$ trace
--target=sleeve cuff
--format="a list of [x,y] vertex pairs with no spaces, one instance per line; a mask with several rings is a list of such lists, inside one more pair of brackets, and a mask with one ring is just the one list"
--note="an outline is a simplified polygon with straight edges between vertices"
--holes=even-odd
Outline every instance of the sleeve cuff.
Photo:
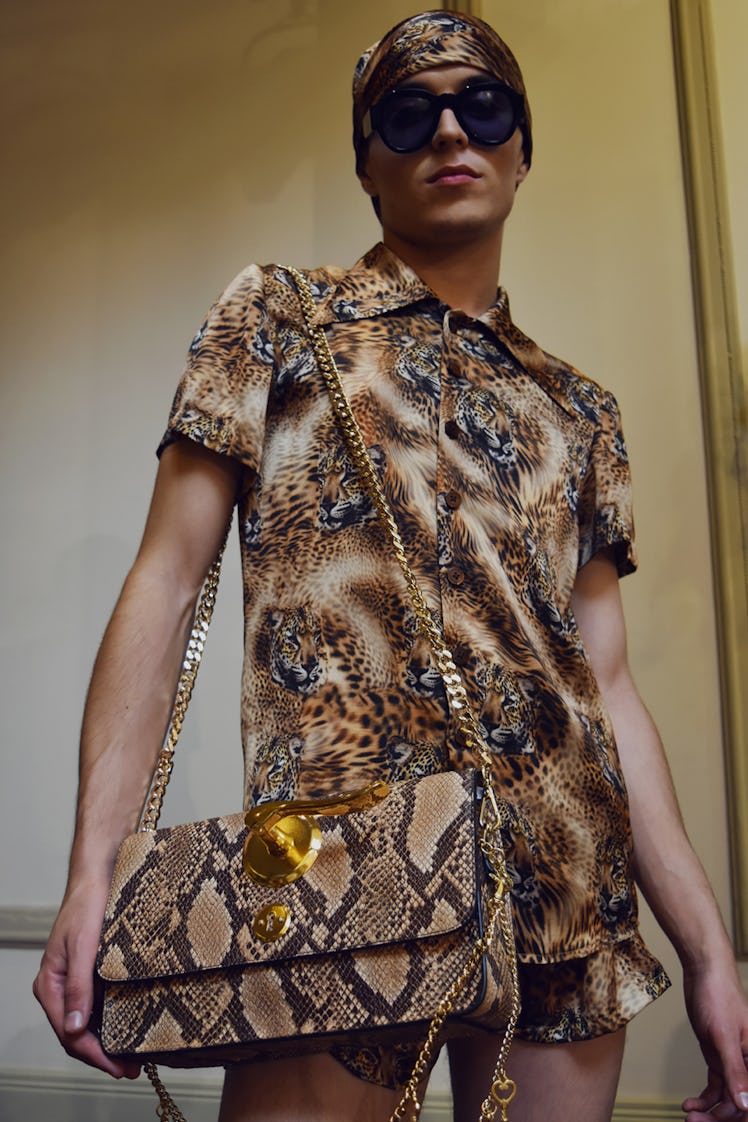
[[157,449],[159,459],[165,449],[179,438],[187,438],[216,453],[242,459],[237,454],[237,440],[232,427],[225,418],[211,416],[192,408],[180,416],[171,419]]

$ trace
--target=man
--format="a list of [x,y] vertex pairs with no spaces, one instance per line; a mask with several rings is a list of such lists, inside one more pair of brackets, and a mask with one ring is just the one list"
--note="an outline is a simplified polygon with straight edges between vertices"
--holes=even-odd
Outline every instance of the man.
[[[408,555],[455,651],[495,757],[498,780],[529,826],[530,841],[513,838],[512,866],[523,1010],[509,1069],[519,1086],[512,1117],[523,1122],[604,1122],[611,1117],[627,1021],[668,984],[638,935],[633,874],[683,961],[689,1011],[710,1067],[709,1089],[687,1104],[690,1120],[743,1118],[748,1112],[748,1012],[713,896],[683,831],[660,742],[628,673],[618,577],[635,567],[626,454],[614,399],[568,366],[545,354],[515,327],[497,284],[504,226],[533,155],[529,107],[519,67],[496,33],[476,18],[432,12],[404,21],[361,59],[354,80],[354,140],[359,178],[381,217],[384,241],[353,268],[313,271],[317,322],[324,325],[365,438],[403,529]],[[98,933],[117,845],[135,826],[168,712],[195,598],[238,503],[245,589],[246,640],[242,712],[248,801],[350,788],[382,775],[395,779],[469,762],[454,735],[442,689],[409,618],[398,570],[345,453],[306,339],[292,278],[282,267],[249,268],[226,290],[198,334],[172,410],[144,538],[97,657],[84,719],[78,812],[68,888],[34,988],[67,1051],[118,1077],[136,1071],[107,1057],[87,1027]],[[413,1050],[395,1046],[249,1064],[229,1071],[224,1092],[221,1121],[381,1119],[395,1107]],[[450,1044],[456,1121],[477,1118],[498,1044],[481,1035]]]

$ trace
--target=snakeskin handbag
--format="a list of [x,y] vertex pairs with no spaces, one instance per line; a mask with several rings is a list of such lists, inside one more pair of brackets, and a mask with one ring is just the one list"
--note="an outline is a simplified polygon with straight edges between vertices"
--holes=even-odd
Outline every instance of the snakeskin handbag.
[[211,569],[198,606],[166,738],[154,774],[139,832],[123,840],[117,858],[103,925],[96,968],[97,1014],[102,1047],[109,1055],[142,1060],[158,1094],[162,1119],[183,1122],[183,1116],[160,1082],[154,1063],[177,1067],[205,1066],[326,1050],[337,1043],[363,1046],[423,1039],[412,1075],[390,1122],[418,1113],[418,1085],[427,1074],[438,1038],[483,1028],[504,1034],[484,1117],[506,1116],[515,1088],[504,1067],[519,1010],[517,971],[507,873],[500,832],[503,808],[492,781],[491,759],[450,652],[405,557],[397,526],[352,414],[322,330],[312,325],[313,299],[304,275],[289,269],[296,280],[309,335],[350,453],[393,545],[421,631],[429,641],[465,745],[472,752],[477,768],[388,785],[383,780],[356,792],[322,799],[262,803],[244,813],[162,829],[156,828],[178,738],[197,673],[216,593],[222,554]]

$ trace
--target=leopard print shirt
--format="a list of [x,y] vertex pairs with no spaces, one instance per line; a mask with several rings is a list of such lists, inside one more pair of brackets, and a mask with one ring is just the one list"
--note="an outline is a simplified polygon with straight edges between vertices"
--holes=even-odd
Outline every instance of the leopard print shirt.
[[[599,549],[613,547],[620,575],[635,568],[628,462],[615,399],[599,386],[541,350],[512,324],[505,294],[478,320],[448,307],[387,248],[379,244],[350,270],[323,268],[309,273],[317,304],[316,322],[324,326],[363,435],[397,516],[408,555],[463,674],[494,757],[499,785],[516,809],[516,821],[507,831],[521,959],[531,963],[585,956],[637,932],[626,792],[611,727],[569,604],[577,572]],[[162,445],[183,436],[240,461],[244,467],[239,509],[245,617],[242,717],[247,802],[355,788],[378,777],[402,778],[471,763],[453,734],[441,681],[415,624],[397,562],[348,458],[307,338],[293,281],[281,266],[252,266],[241,273],[214,305],[192,344]]]

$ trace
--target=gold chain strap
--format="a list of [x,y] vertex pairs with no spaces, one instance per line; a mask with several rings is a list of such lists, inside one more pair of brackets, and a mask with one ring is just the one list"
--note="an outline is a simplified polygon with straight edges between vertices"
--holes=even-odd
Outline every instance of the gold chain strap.
[[157,1067],[151,1063],[145,1063],[143,1068],[153,1087],[159,1100],[159,1105],[156,1109],[156,1113],[161,1122],[186,1122],[185,1116],[181,1112],[158,1076]]
[[[416,1119],[422,1105],[418,1099],[419,1085],[428,1072],[437,1038],[456,1000],[492,944],[498,924],[509,967],[513,1001],[488,1095],[482,1104],[479,1122],[491,1122],[500,1110],[500,1122],[507,1122],[509,1105],[516,1094],[516,1084],[506,1074],[506,1063],[519,1013],[519,987],[509,889],[510,885],[500,833],[502,817],[492,775],[491,758],[451,653],[406,558],[399,530],[347,399],[323,329],[313,325],[314,301],[306,279],[298,270],[288,267],[298,286],[302,309],[318,365],[329,390],[334,412],[343,432],[352,458],[390,537],[416,613],[418,628],[430,644],[449,699],[450,709],[461,731],[463,742],[478,762],[486,796],[482,804],[480,845],[496,888],[487,908],[485,929],[458,978],[452,983],[435,1012],[403,1095],[389,1122],[404,1122],[411,1108]],[[187,646],[163,747],[156,765],[139,830],[155,832],[173,765],[174,753],[197,676],[214,607],[225,541],[206,578]],[[164,1122],[187,1122],[160,1079],[155,1064],[147,1063],[143,1067],[159,1098],[158,1116]]]
[[306,325],[314,350],[317,363],[326,382],[335,415],[343,432],[354,465],[365,485],[391,541],[416,613],[418,628],[430,644],[449,699],[450,709],[460,729],[463,743],[477,759],[489,796],[496,802],[495,811],[499,823],[501,818],[493,787],[491,758],[452,655],[407,560],[398,527],[388,503],[376,469],[369,455],[346,395],[323,329],[312,324],[315,306],[306,278],[297,269],[286,267],[297,283]]
[[173,757],[197,676],[215,603],[226,539],[223,543],[215,560],[209,569],[195,614],[190,636],[186,648],[169,722],[160,754],[155,767],[139,827],[140,832],[155,831],[162,808],[163,800],[173,766]]
[[[206,577],[196,611],[184,656],[168,726],[154,772],[139,827],[140,832],[155,831],[162,808],[164,796],[173,767],[173,757],[200,666],[208,629],[212,618],[225,548],[228,537],[228,528],[226,537]],[[161,1122],[186,1122],[185,1118],[160,1079],[156,1065],[152,1063],[144,1063],[143,1069],[152,1084],[159,1101],[156,1113]]]
[[516,1093],[516,1085],[506,1074],[506,1061],[519,1014],[519,987],[509,891],[511,883],[507,870],[500,829],[503,820],[492,774],[492,760],[450,650],[407,560],[397,524],[347,398],[323,328],[313,324],[315,304],[307,278],[294,267],[286,267],[297,285],[302,311],[317,363],[326,383],[335,416],[341,428],[353,462],[375,506],[380,519],[390,538],[416,614],[418,628],[431,647],[449,699],[450,710],[459,727],[464,743],[478,764],[484,784],[485,796],[482,807],[480,845],[495,885],[495,892],[487,910],[486,929],[462,971],[443,998],[433,1018],[400,1103],[390,1118],[390,1122],[403,1122],[410,1107],[417,1118],[420,1107],[418,1097],[419,1084],[428,1071],[437,1037],[458,996],[490,946],[498,920],[510,971],[512,1003],[489,1094],[482,1104],[480,1122],[490,1122],[500,1110],[501,1122],[507,1122],[509,1105]]

